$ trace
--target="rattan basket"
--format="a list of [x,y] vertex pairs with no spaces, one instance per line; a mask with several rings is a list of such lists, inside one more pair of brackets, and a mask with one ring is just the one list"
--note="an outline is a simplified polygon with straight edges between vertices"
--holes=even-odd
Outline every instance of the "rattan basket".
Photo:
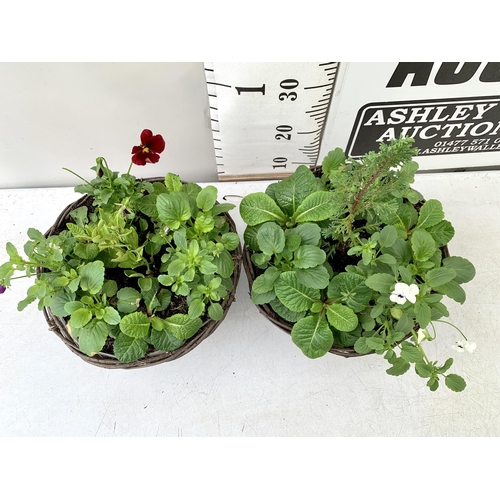
[[[260,313],[279,328],[289,334],[290,334],[294,324],[287,321],[276,313],[269,304],[257,304],[256,306]],[[252,288],[253,283],[257,276],[256,268],[251,260],[251,251],[243,244],[243,266],[248,280],[250,293]],[[366,354],[361,354],[355,351],[353,347],[343,347],[334,344],[328,352],[347,358],[363,356],[374,353],[374,351]],[[318,178],[322,173],[320,165],[315,167],[311,167],[311,170]],[[447,245],[446,245],[441,248],[441,250],[443,257],[448,257],[450,256]],[[412,334],[408,334],[405,339],[409,338]],[[419,328],[417,324],[415,328]]]
[[[168,352],[151,349],[143,357],[136,361],[129,363],[124,363],[118,360],[114,355],[101,352],[91,357],[79,350],[78,341],[71,336],[63,319],[54,315],[48,307],[44,307],[43,313],[51,331],[55,333],[71,351],[86,362],[96,366],[111,369],[130,369],[151,366],[178,359],[192,350],[213,333],[226,316],[231,304],[235,299],[236,288],[241,274],[242,248],[240,244],[235,250],[231,252],[234,264],[234,272],[231,278],[233,282],[233,288],[229,293],[228,298],[221,302],[224,313],[222,318],[217,321],[210,319],[204,322],[198,332],[190,338],[178,349]],[[65,208],[51,227],[45,234],[46,237],[60,232],[66,228],[66,224],[70,219],[70,212],[88,203],[89,196],[85,195]],[[226,213],[226,218],[232,231],[237,232],[234,220]],[[138,181],[160,182],[164,180],[163,176],[152,178],[138,179]],[[38,274],[43,271],[39,267]]]

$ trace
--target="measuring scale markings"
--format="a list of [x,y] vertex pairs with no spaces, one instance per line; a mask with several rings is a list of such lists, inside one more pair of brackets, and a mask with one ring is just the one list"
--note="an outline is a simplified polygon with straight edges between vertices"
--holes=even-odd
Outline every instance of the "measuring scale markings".
[[332,99],[334,86],[339,63],[205,63],[205,70],[214,143],[219,180],[280,178],[290,174],[301,164],[312,166],[317,164],[326,120]]

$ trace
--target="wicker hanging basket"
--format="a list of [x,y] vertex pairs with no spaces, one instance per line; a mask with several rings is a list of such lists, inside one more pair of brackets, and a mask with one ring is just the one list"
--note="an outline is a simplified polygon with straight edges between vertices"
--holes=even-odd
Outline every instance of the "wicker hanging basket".
[[[233,287],[230,291],[227,298],[220,303],[223,310],[223,317],[216,321],[209,318],[202,325],[198,332],[192,337],[186,340],[181,347],[173,351],[168,352],[156,350],[151,346],[144,356],[136,361],[129,363],[124,363],[118,360],[114,355],[103,352],[98,353],[91,357],[80,351],[77,340],[72,337],[67,328],[66,323],[63,319],[54,315],[49,307],[44,307],[43,312],[50,329],[58,336],[71,351],[86,362],[103,368],[114,369],[130,369],[151,366],[178,359],[191,351],[214,332],[226,316],[232,303],[235,299],[236,288],[241,274],[242,249],[240,244],[236,249],[231,252],[234,264],[234,272],[231,278],[233,282]],[[89,196],[85,195],[65,208],[50,229],[45,233],[46,237],[59,233],[66,228],[66,223],[70,221],[70,212],[84,205],[88,204]],[[232,232],[237,232],[235,222],[227,212],[225,216]],[[163,177],[138,179],[138,181],[163,182]],[[42,269],[38,268],[38,274],[42,273]]]
[[[289,334],[290,334],[294,324],[287,321],[276,313],[269,304],[258,304],[257,307],[260,313],[279,328]],[[258,272],[251,259],[251,251],[243,244],[243,266],[248,280],[250,293],[254,280],[258,277]],[[334,344],[329,352],[346,358],[364,356],[368,354],[373,354],[374,352],[363,354],[356,352],[353,347],[343,347]],[[311,167],[311,170],[316,177],[320,177],[322,173],[321,166]],[[450,256],[447,245],[446,245],[441,248],[443,258]],[[411,333],[404,338],[409,338]]]

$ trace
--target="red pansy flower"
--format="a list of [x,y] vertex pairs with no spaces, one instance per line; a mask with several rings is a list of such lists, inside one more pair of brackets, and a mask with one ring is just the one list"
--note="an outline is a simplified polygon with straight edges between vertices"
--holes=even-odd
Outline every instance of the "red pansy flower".
[[141,146],[134,146],[132,150],[132,163],[142,166],[146,165],[146,163],[157,163],[160,158],[159,154],[163,152],[165,148],[165,141],[161,135],[153,135],[151,130],[146,129],[142,131],[140,138],[141,142]]

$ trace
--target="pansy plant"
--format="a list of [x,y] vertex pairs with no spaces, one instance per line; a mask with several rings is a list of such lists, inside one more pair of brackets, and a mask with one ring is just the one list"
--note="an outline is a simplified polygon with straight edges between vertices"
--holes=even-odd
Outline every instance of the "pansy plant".
[[[360,160],[348,160],[339,148],[329,153],[316,176],[307,166],[301,166],[288,178],[269,185],[264,193],[253,193],[244,197],[240,205],[240,213],[247,226],[243,236],[257,275],[252,285],[251,296],[255,304],[269,304],[275,313],[291,324],[291,339],[309,358],[324,356],[333,346],[352,347],[360,354],[373,352],[383,355],[390,365],[386,373],[401,376],[413,364],[418,375],[427,379],[430,390],[436,390],[441,376],[451,390],[462,391],[466,382],[458,375],[446,373],[454,360],[450,358],[442,365],[428,359],[422,344],[434,338],[427,332],[450,313],[443,302],[445,296],[459,303],[465,302],[465,292],[461,285],[475,277],[475,267],[466,259],[457,256],[447,257],[442,248],[455,236],[452,224],[444,218],[442,204],[437,200],[423,200],[422,195],[411,187],[418,166],[411,158],[417,153],[412,147],[413,138],[402,138],[380,146],[379,153],[370,152]],[[467,350],[471,343],[457,343],[456,350]]]
[[233,284],[234,261],[231,254],[239,245],[239,236],[231,231],[225,213],[235,207],[228,203],[217,203],[217,189],[212,186],[201,187],[193,183],[183,183],[178,175],[168,173],[162,182],[140,181],[130,174],[131,166],[158,162],[166,144],[162,137],[145,129],[141,134],[141,144],[132,148],[132,160],[127,173],[111,172],[104,158],[98,158],[94,168],[97,177],[75,188],[76,192],[89,194],[92,203],[73,210],[64,230],[57,235],[46,237],[34,228],[28,230],[29,241],[24,245],[24,256],[9,242],[6,247],[10,259],[0,267],[0,294],[18,277],[32,277],[41,271],[18,306],[19,311],[38,299],[38,308],[50,307],[53,314],[64,319],[72,336],[77,339],[81,351],[90,356],[109,348],[119,360],[126,363],[139,359],[152,349],[171,351],[178,348],[198,331],[207,319],[220,320],[223,316],[222,301],[227,298]]

